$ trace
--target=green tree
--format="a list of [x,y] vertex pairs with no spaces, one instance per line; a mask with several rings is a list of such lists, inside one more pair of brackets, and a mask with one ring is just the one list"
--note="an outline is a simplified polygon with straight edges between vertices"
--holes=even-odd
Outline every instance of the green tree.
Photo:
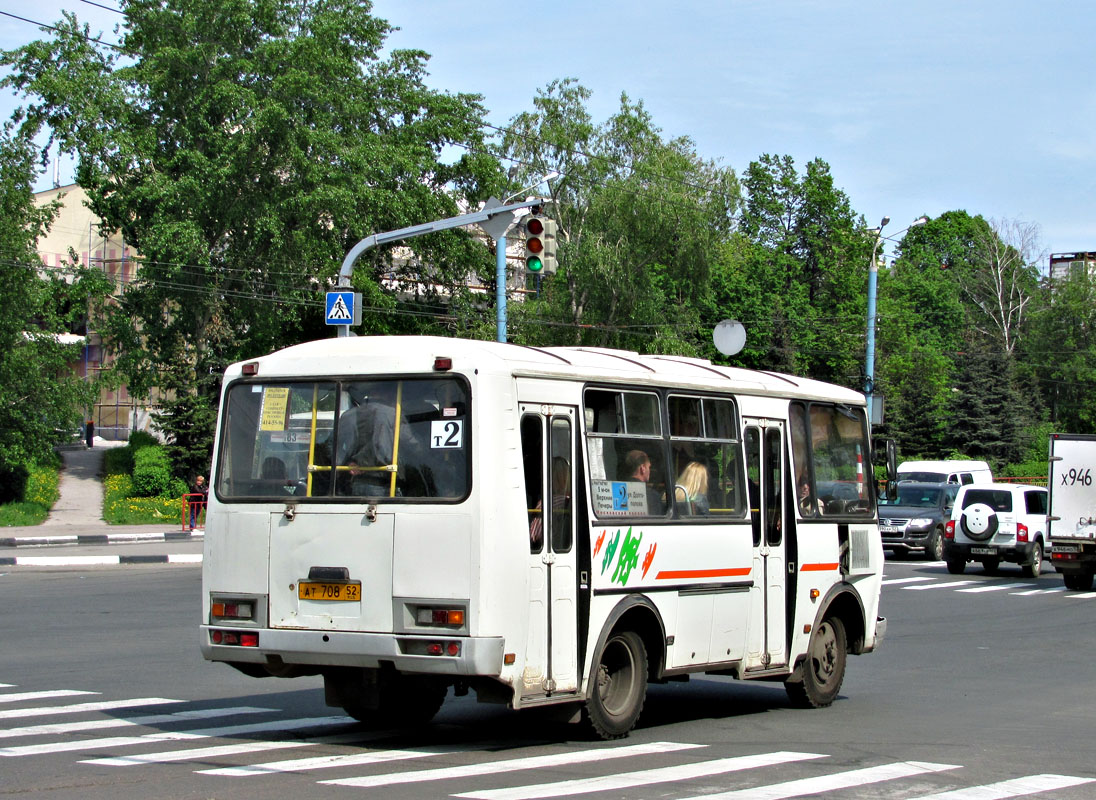
[[[345,253],[364,236],[458,214],[457,198],[475,205],[498,176],[495,160],[483,154],[479,133],[484,112],[477,96],[437,93],[423,84],[427,55],[420,51],[380,52],[390,27],[359,0],[124,0],[121,45],[116,53],[98,47],[71,14],[58,24],[54,37],[5,53],[1,61],[13,70],[3,83],[32,100],[18,115],[27,136],[46,127],[64,150],[78,155],[77,180],[88,192],[92,209],[108,228],[118,229],[144,258],[138,277],[104,327],[134,393],[161,386],[178,404],[212,408],[219,392],[215,376],[227,363],[320,334],[322,291],[331,287]],[[394,314],[397,297],[411,297],[424,305],[462,290],[466,276],[490,269],[488,254],[462,230],[416,239],[409,256],[394,261],[391,249],[368,251],[353,277],[370,310],[363,327],[366,333],[424,329],[439,312],[433,305],[416,314]],[[211,414],[170,410],[161,422],[192,468],[211,443]],[[452,164],[441,158],[441,150],[452,141],[470,146],[467,153]]]
[[1037,307],[1032,311],[1030,336],[1023,346],[1022,357],[1028,370],[1041,389],[1040,393],[1056,431],[1089,434],[1096,433],[1096,278],[1086,268],[1045,284]]
[[37,176],[35,147],[29,139],[8,127],[0,135],[0,297],[4,297],[0,307],[0,502],[19,498],[30,465],[47,459],[60,434],[74,429],[94,399],[97,387],[76,375],[72,366],[80,360],[79,344],[64,344],[58,335],[72,332],[91,298],[105,294],[108,286],[99,271],[75,270],[72,284],[57,276],[41,278],[43,266],[36,253],[36,241],[47,229],[57,210],[56,204],[39,207],[34,202],[32,186]]
[[552,213],[559,222],[559,273],[543,282],[541,294],[515,310],[515,339],[536,343],[582,343],[666,352],[695,352],[701,345],[699,306],[709,285],[711,266],[730,230],[740,195],[734,172],[699,158],[689,138],[665,139],[644,107],[622,94],[619,110],[602,125],[595,124],[585,106],[591,93],[571,79],[554,82],[534,98],[534,111],[516,116],[498,144],[499,155],[520,165],[512,179],[517,187],[555,169],[563,176],[550,184]]
[[877,342],[877,387],[885,398],[886,433],[896,439],[904,456],[946,457],[954,446],[947,432],[950,410],[954,402],[956,359],[970,328],[968,308],[964,304],[960,279],[977,269],[973,257],[975,242],[983,229],[989,230],[984,220],[961,211],[948,211],[920,226],[910,228],[899,244],[893,266],[880,270],[879,283]]
[[714,288],[715,305],[726,316],[735,316],[747,326],[747,344],[739,363],[800,374],[859,388],[862,384],[863,336],[866,275],[872,244],[861,218],[855,214],[845,193],[836,187],[828,165],[820,159],[810,161],[801,176],[790,156],[765,155],[750,164],[742,180],[748,194],[735,241],[725,249],[719,282]]

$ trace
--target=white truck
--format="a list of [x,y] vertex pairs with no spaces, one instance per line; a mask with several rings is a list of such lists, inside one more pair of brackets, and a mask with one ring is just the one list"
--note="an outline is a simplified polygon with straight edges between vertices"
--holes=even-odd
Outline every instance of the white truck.
[[1051,563],[1062,576],[1066,587],[1072,590],[1087,591],[1091,589],[1096,568],[1096,435],[1051,433],[1049,441],[1049,458],[1048,479],[1049,501],[1047,524]]

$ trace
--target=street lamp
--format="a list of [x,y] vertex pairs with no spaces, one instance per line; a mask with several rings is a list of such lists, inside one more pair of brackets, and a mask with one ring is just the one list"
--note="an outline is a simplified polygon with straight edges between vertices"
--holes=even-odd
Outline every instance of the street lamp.
[[[891,221],[887,215],[881,219],[879,227],[868,231],[876,235],[869,267],[867,313],[867,335],[864,390],[866,398],[869,424],[874,424],[874,376],[876,301],[878,266],[877,258],[878,250],[883,240],[882,229]],[[925,224],[929,219],[922,215],[895,235],[903,233],[913,227]]]

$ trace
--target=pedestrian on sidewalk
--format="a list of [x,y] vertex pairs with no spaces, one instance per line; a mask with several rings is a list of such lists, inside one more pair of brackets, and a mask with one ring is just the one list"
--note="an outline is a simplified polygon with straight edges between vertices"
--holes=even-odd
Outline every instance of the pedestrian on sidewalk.
[[190,506],[190,531],[195,529],[206,506],[208,494],[208,486],[203,475],[198,475],[195,479],[191,487]]
[[95,427],[93,419],[88,419],[85,430],[87,448],[92,450],[94,442],[94,429]]

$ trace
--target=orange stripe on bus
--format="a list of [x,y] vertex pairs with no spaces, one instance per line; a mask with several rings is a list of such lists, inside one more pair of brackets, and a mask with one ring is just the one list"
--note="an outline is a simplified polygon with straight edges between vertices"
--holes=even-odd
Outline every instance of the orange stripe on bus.
[[829,571],[836,570],[840,567],[838,563],[818,563],[814,564],[805,564],[801,567],[801,571]]
[[711,569],[699,570],[675,570],[661,571],[656,575],[656,579],[708,578],[729,577],[735,577],[749,575],[753,568],[747,567],[745,568]]

